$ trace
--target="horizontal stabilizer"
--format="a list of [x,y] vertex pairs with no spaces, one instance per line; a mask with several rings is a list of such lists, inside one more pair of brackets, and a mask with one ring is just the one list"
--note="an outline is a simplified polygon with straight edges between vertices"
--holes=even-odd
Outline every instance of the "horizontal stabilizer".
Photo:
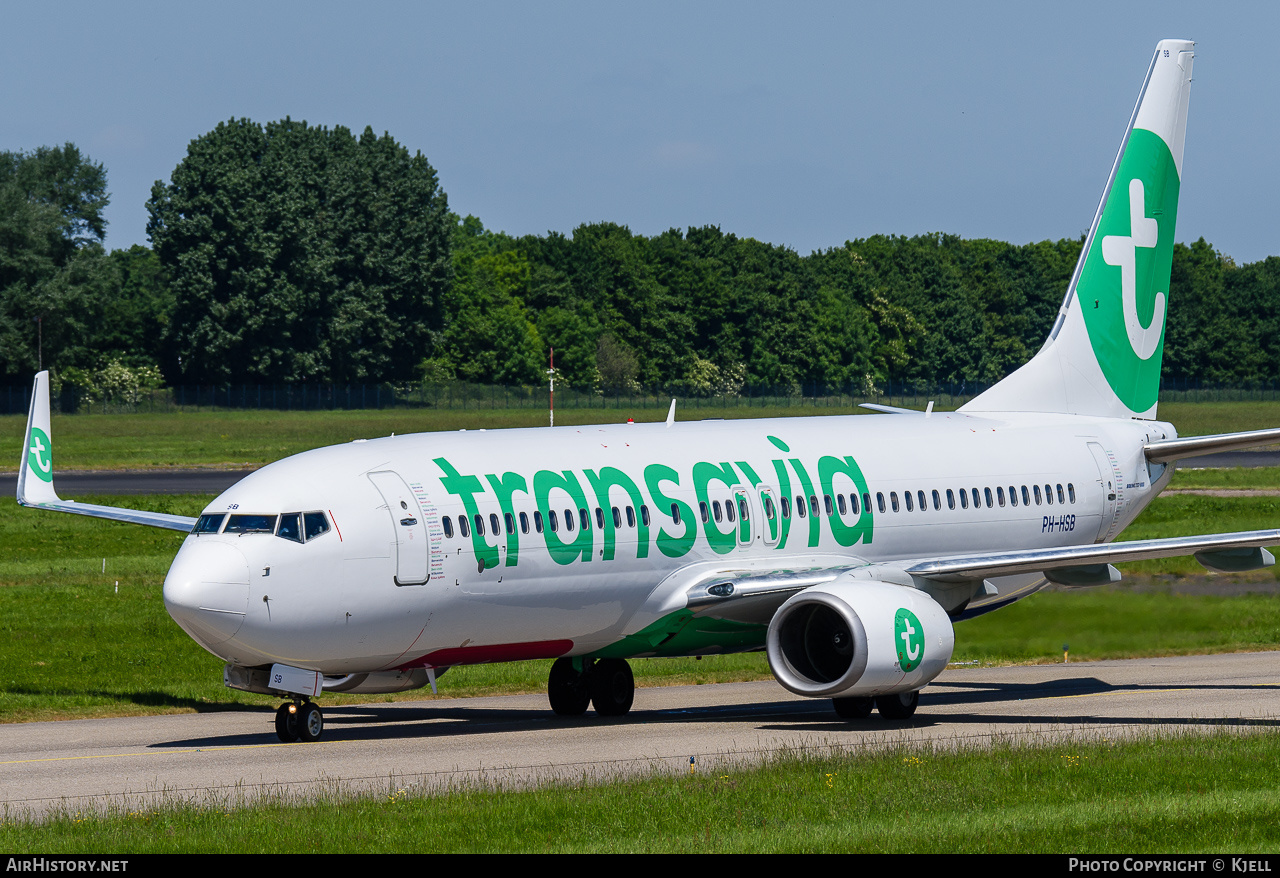
[[1147,444],[1144,450],[1147,459],[1154,463],[1167,463],[1171,461],[1269,444],[1280,443],[1280,429],[1273,429],[1172,439],[1155,441]]

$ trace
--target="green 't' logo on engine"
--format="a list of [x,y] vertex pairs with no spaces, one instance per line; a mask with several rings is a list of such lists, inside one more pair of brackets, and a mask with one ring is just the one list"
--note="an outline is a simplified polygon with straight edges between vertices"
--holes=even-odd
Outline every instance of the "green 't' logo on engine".
[[903,672],[911,672],[921,663],[924,651],[924,639],[922,627],[917,617],[905,607],[897,611],[895,618],[895,642],[899,665]]
[[1152,132],[1135,128],[1131,132],[1076,291],[1096,360],[1116,396],[1134,413],[1144,413],[1157,403],[1180,181],[1174,160],[1164,140]]
[[31,433],[31,445],[29,449],[28,464],[31,470],[43,481],[50,482],[52,478],[52,468],[51,443],[47,434],[38,427],[33,427]]

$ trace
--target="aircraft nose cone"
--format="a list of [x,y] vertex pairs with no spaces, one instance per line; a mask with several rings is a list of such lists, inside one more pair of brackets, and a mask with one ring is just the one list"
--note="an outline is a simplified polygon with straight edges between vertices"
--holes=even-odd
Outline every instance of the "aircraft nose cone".
[[165,579],[163,593],[166,609],[174,620],[195,640],[210,651],[236,634],[245,619],[249,594],[249,574],[247,560],[239,550],[223,542],[195,538],[188,541],[180,550]]

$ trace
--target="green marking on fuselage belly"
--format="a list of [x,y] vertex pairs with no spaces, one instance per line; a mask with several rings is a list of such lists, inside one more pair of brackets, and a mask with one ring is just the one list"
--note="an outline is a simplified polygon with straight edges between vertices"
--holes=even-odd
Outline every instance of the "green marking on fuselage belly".
[[765,624],[752,624],[712,618],[698,617],[689,609],[680,609],[661,618],[635,634],[629,635],[592,654],[596,658],[667,657],[750,651],[760,649],[764,645],[767,628]]

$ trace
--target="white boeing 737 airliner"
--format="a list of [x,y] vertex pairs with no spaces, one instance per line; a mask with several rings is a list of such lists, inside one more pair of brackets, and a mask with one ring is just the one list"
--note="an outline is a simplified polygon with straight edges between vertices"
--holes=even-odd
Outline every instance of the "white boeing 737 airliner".
[[1118,581],[1116,562],[1191,554],[1209,569],[1235,571],[1271,565],[1280,530],[1111,543],[1168,482],[1176,459],[1280,440],[1280,429],[1179,440],[1172,425],[1155,420],[1193,54],[1191,41],[1160,42],[1055,324],[1044,346],[1030,362],[954,413],[883,409],[877,416],[619,425],[406,435],[317,449],[263,467],[221,495],[196,519],[62,501],[53,488],[47,372],[36,378],[17,493],[21,504],[189,532],[164,583],[164,601],[175,622],[225,664],[226,686],[282,697],[275,726],[282,741],[316,740],[324,724],[313,698],[325,692],[377,693],[420,688],[454,665],[554,657],[547,689],[552,709],[561,714],[624,715],[635,690],[627,659],[765,649],[780,684],[801,696],[831,698],[841,717],[909,717],[920,690],[944,669],[953,651],[953,621],[996,609],[1050,582],[1082,586]]

